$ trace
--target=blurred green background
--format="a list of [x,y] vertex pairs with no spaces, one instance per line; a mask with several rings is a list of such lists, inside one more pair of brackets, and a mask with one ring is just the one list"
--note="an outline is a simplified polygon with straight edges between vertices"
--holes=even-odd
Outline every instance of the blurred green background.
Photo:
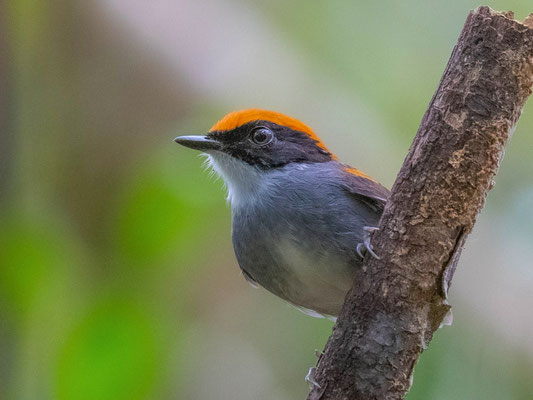
[[[391,187],[470,9],[479,4],[471,1],[364,1],[124,0],[73,1],[5,0],[0,13],[0,399],[26,400],[67,399],[299,399],[308,392],[304,377],[316,360],[312,350],[323,347],[333,325],[328,321],[308,317],[264,291],[251,288],[241,277],[231,248],[230,217],[221,182],[207,176],[198,155],[171,142],[179,134],[205,133],[216,120],[233,109],[257,107],[282,111],[311,125],[338,156]],[[455,316],[454,326],[440,330],[416,368],[413,388],[407,399],[525,399],[533,397],[533,146],[533,105],[529,100],[485,208],[463,254],[450,294]],[[531,0],[488,2],[494,9],[514,10],[520,20],[533,10]]]

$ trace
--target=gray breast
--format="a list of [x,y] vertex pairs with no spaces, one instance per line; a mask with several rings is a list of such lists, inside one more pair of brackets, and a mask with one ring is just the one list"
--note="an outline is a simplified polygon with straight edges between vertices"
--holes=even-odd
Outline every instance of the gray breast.
[[355,250],[356,246],[362,239],[363,226],[376,224],[378,217],[348,195],[336,181],[335,171],[328,173],[315,170],[310,166],[306,168],[287,168],[271,172],[267,177],[267,183],[248,204],[232,207],[232,238],[237,259],[241,268],[256,282],[273,293],[297,306],[313,310],[319,313],[334,316],[338,315],[346,293],[351,286],[352,271],[359,266],[361,261]]

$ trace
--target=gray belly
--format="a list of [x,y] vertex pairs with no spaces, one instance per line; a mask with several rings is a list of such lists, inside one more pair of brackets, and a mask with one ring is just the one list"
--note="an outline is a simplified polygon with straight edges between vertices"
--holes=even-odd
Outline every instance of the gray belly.
[[335,316],[339,314],[346,294],[352,285],[353,270],[361,265],[361,261],[355,250],[356,246],[362,239],[362,228],[366,223],[351,209],[348,217],[339,212],[338,218],[333,217],[322,209],[316,208],[300,212],[293,209],[263,209],[233,210],[232,225],[233,244],[239,265],[248,276],[266,289],[289,302],[301,308],[312,310],[320,314]]

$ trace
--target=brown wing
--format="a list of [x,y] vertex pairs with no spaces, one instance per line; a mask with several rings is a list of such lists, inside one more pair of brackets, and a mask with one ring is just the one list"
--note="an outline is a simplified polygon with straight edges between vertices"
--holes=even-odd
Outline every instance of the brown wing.
[[380,184],[372,179],[367,175],[356,169],[347,166],[345,169],[347,179],[343,187],[346,190],[352,195],[358,198],[358,200],[365,204],[376,211],[383,212],[384,207],[390,195],[390,191]]

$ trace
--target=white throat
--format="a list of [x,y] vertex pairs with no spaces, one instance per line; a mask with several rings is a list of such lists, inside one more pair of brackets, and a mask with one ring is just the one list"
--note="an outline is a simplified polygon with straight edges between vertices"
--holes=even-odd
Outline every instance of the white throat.
[[265,172],[254,166],[218,151],[214,151],[207,153],[207,165],[213,169],[223,180],[227,189],[227,201],[230,202],[232,209],[249,206],[261,200],[261,192],[265,186]]

